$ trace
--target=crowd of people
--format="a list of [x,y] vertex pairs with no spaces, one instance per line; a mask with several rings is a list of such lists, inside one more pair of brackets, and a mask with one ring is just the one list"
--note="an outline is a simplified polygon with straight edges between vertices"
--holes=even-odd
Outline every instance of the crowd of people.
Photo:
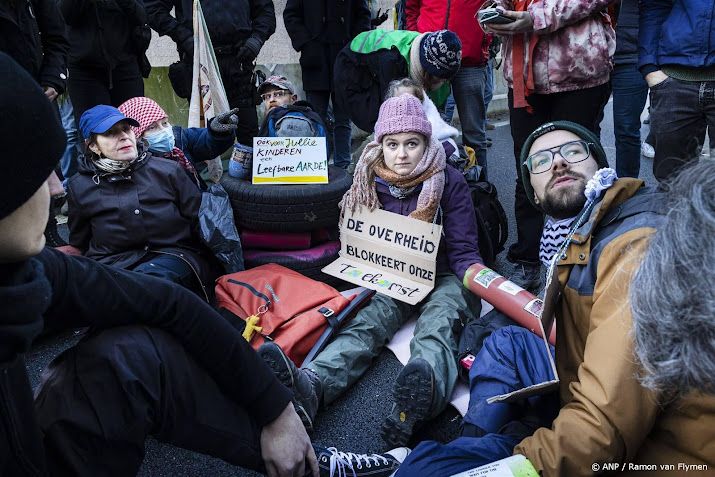
[[[709,285],[708,259],[715,254],[715,161],[700,158],[706,132],[715,129],[715,4],[702,0],[398,1],[398,30],[382,30],[385,15],[372,15],[368,1],[287,0],[284,23],[300,61],[304,99],[286,76],[258,77],[254,61],[277,25],[272,0],[201,1],[231,110],[211,118],[203,129],[172,125],[164,108],[143,93],[150,66],[146,56],[152,29],[176,42],[180,59],[168,72],[176,96],[190,97],[194,55],[192,0],[10,0],[0,3],[0,121],[7,181],[0,205],[0,419],[0,475],[137,475],[148,436],[274,476],[448,476],[520,454],[540,476],[587,476],[615,470],[630,476],[647,469],[668,476],[715,469],[715,287]],[[207,184],[203,163],[258,136],[325,136],[333,165],[350,170],[354,181],[340,203],[341,218],[361,209],[378,209],[442,227],[433,290],[416,306],[378,293],[306,367],[297,367],[277,344],[268,342],[255,352],[242,336],[239,324],[217,313],[211,286],[224,269],[200,237],[199,209]],[[469,267],[483,264],[470,180],[488,180],[486,114],[494,82],[494,47],[500,43],[516,177],[513,199],[518,236],[507,252],[510,281],[543,297],[542,317],[555,317],[556,343],[548,349],[540,337],[497,313],[489,314],[494,332],[470,348],[475,357],[469,372],[470,401],[459,438],[451,442],[415,442],[414,432],[444,410],[458,381],[460,330],[481,316],[481,301],[463,284]],[[394,334],[412,317],[417,317],[409,360],[395,380],[391,408],[381,425],[382,453],[359,454],[311,443],[308,433],[321,408],[333,402],[362,377]],[[48,365],[38,389],[32,391],[23,359],[40,333],[88,327],[81,340]],[[649,93],[655,187],[640,181],[641,114]],[[615,169],[610,167],[599,127],[611,94],[616,145]],[[491,398],[554,379],[557,387],[514,401],[492,402]],[[58,233],[54,214],[66,199],[70,248]],[[501,22],[477,22],[477,10],[495,7]],[[353,124],[370,135],[355,153],[351,140]],[[460,130],[450,124],[450,104],[458,110]]]

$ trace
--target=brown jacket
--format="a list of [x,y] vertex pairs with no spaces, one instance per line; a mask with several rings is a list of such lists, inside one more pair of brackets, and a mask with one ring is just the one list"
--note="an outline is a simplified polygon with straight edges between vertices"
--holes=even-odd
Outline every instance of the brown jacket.
[[[560,381],[561,410],[550,429],[542,428],[516,446],[514,452],[524,454],[544,476],[576,477],[598,475],[612,462],[611,470],[620,470],[625,464],[625,476],[638,464],[656,464],[647,475],[678,475],[678,463],[707,464],[710,471],[715,470],[715,397],[690,397],[665,407],[659,406],[656,395],[642,387],[636,379],[639,369],[635,361],[631,334],[632,320],[628,296],[631,276],[638,266],[649,237],[662,216],[654,212],[644,212],[628,217],[618,217],[625,201],[645,198],[642,180],[619,179],[594,209],[589,220],[577,232],[558,268],[558,274],[563,293],[556,317],[557,329],[556,358]],[[661,471],[659,464],[674,464],[675,470]]]

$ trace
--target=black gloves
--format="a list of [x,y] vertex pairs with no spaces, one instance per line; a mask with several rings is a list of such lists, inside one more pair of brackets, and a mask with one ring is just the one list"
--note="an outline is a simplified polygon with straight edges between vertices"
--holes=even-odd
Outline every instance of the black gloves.
[[236,130],[238,123],[238,116],[239,108],[235,108],[227,112],[219,114],[212,119],[209,125],[210,130],[215,133],[223,135],[232,133]]
[[370,22],[371,27],[376,27],[382,24],[389,16],[389,10],[385,10],[387,11],[381,13],[381,9],[378,9],[378,11],[376,17],[371,19]]
[[243,62],[252,63],[258,55],[260,51],[262,45],[261,41],[254,37],[249,37],[245,42],[243,46],[238,50],[237,54],[237,58]]

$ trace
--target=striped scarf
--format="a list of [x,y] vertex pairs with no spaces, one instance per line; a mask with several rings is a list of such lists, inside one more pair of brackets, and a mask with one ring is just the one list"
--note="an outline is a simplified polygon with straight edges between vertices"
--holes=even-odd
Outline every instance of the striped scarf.
[[367,145],[356,166],[352,186],[345,194],[339,205],[341,209],[340,223],[346,211],[355,212],[359,206],[365,206],[371,211],[381,207],[377,194],[374,178],[379,177],[390,185],[403,190],[414,188],[422,183],[422,189],[419,194],[416,209],[408,216],[426,222],[433,222],[444,191],[446,159],[443,147],[433,136],[422,158],[413,171],[407,175],[400,175],[389,169],[385,164],[382,145],[373,141]]
[[564,242],[569,233],[569,229],[575,218],[574,217],[558,220],[548,216],[544,226],[540,242],[540,248],[539,257],[542,263],[548,268],[552,258]]

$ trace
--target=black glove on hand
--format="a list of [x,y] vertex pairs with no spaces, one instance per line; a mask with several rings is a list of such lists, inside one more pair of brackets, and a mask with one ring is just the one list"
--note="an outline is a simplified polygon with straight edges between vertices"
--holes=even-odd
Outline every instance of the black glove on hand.
[[243,62],[253,62],[257,55],[255,55],[253,51],[248,47],[247,46],[243,46],[238,50],[237,54],[237,58]]
[[378,10],[377,14],[375,18],[371,19],[370,23],[372,27],[376,27],[382,24],[389,16],[389,10],[384,11],[386,12],[381,13],[381,9],[378,9]]
[[209,125],[210,130],[215,133],[224,135],[230,133],[232,133],[236,130],[239,120],[237,115],[239,111],[238,107],[229,111],[218,115],[213,118]]
[[194,55],[194,40],[193,36],[189,36],[189,37],[183,40],[179,46],[181,50],[182,54],[182,60],[187,60],[192,63]]
[[253,62],[258,55],[260,51],[262,45],[261,41],[253,37],[249,37],[245,42],[243,46],[238,50],[237,54],[237,58],[244,62]]

